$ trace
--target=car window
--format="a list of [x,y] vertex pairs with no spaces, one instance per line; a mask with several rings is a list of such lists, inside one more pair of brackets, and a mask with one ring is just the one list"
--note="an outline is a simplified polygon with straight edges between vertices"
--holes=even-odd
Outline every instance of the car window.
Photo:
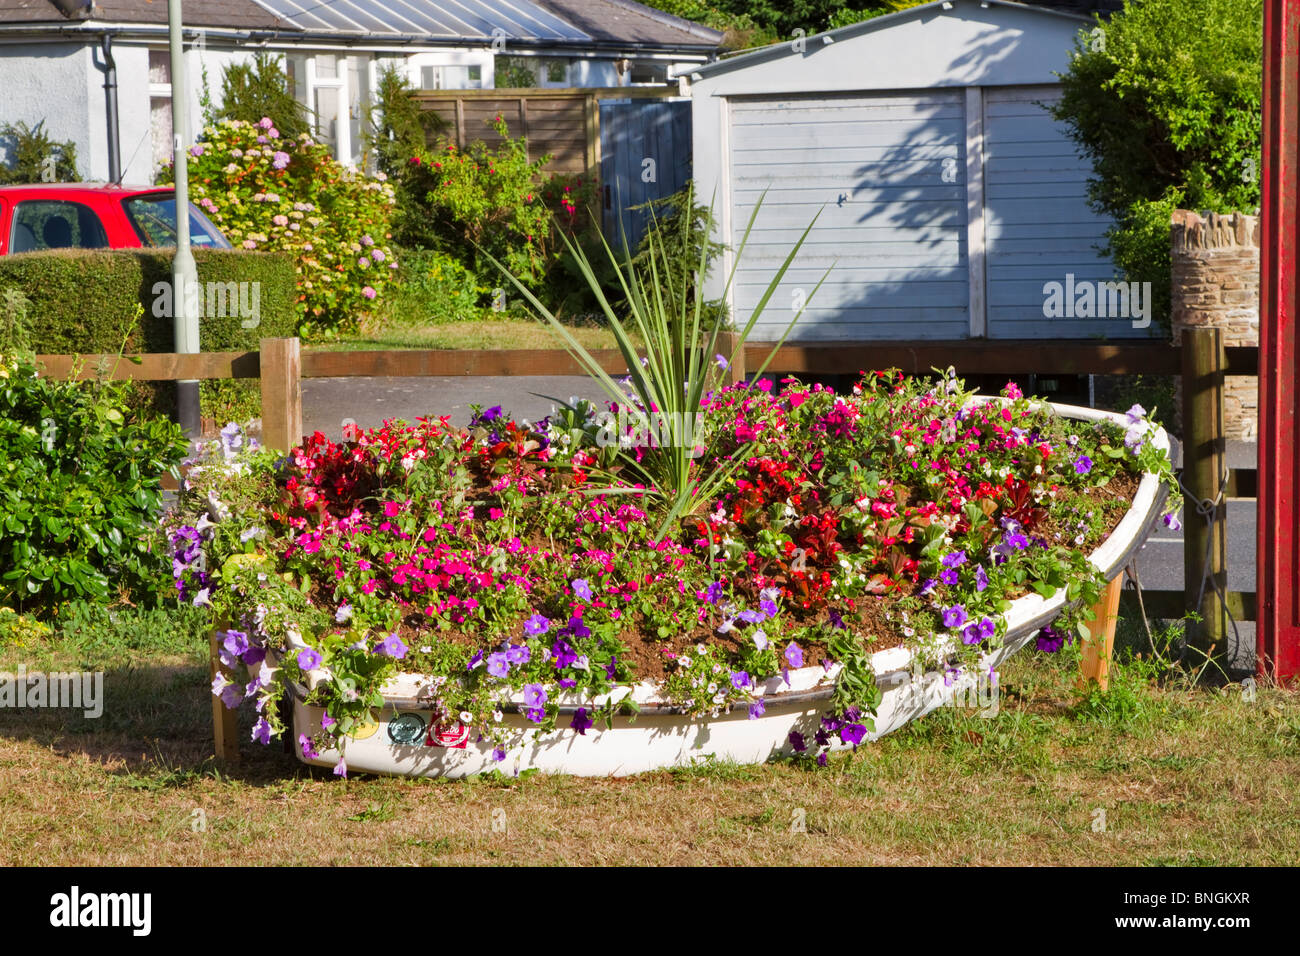
[[67,248],[99,249],[109,247],[107,236],[99,217],[90,207],[81,203],[63,200],[29,200],[16,203],[9,239],[11,253]]
[[[148,246],[176,246],[176,204],[174,196],[169,194],[155,194],[130,198],[123,202],[127,216],[143,243]],[[198,208],[190,204],[190,247],[205,247],[230,248],[230,244],[222,234]]]

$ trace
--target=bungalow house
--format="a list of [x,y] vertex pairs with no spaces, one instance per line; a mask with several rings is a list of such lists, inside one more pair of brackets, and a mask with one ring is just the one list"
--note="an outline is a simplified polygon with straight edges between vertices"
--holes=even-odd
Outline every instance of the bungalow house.
[[[511,81],[551,87],[613,87],[667,83],[669,76],[704,65],[715,57],[721,33],[628,0],[512,0],[511,4],[465,0],[184,0],[183,13],[191,141],[202,123],[199,102],[205,91],[218,106],[223,68],[262,51],[283,54],[296,99],[314,112],[318,138],[331,146],[337,158],[356,165],[362,158],[362,119],[380,70],[387,65],[403,69],[414,86],[429,89],[494,88],[498,65],[509,65]],[[45,130],[54,140],[74,142],[83,178],[150,182],[171,151],[171,80],[165,0],[0,0],[0,123],[45,121]]]

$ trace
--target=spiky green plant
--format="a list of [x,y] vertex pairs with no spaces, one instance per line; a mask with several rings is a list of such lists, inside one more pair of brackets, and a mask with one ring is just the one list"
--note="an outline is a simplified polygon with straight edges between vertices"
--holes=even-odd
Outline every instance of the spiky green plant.
[[[695,293],[709,269],[709,244],[698,244],[698,259],[686,268],[672,262],[660,230],[650,229],[641,267],[635,266],[626,250],[621,261],[602,236],[602,247],[616,269],[629,318],[621,320],[605,295],[589,258],[567,235],[560,234],[605,315],[628,370],[629,384],[623,388],[535,295],[496,260],[492,260],[530,304],[538,316],[560,335],[568,351],[616,404],[626,405],[630,394],[645,411],[662,414],[658,447],[642,448],[639,459],[633,450],[620,448],[617,467],[591,471],[600,481],[587,486],[588,493],[609,494],[643,490],[661,501],[666,511],[656,534],[661,538],[680,516],[693,514],[715,495],[737,465],[751,455],[746,444],[727,461],[704,472],[700,450],[694,445],[692,424],[712,388],[720,384],[715,357],[722,329],[705,323],[703,296]],[[772,279],[742,328],[732,338],[731,355],[723,356],[728,366],[743,352],[747,340],[816,221],[815,215]],[[749,218],[721,296],[725,299],[763,201],[761,197]],[[755,374],[761,376],[811,299],[809,295]],[[705,235],[712,235],[714,218],[711,204],[705,225]],[[642,355],[638,354],[631,332],[644,343]],[[681,217],[681,229],[690,229],[690,217]],[[825,280],[825,273],[811,292],[815,294]],[[690,247],[684,235],[678,249]]]

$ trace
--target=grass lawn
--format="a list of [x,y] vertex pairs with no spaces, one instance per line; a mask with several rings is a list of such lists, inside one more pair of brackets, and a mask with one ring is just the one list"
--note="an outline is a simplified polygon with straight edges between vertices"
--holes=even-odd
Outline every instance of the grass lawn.
[[1236,685],[1217,691],[1149,681],[1142,661],[1118,667],[1111,694],[1080,704],[1070,691],[1071,674],[1061,661],[1023,652],[1003,672],[1000,714],[990,720],[948,708],[816,771],[785,763],[751,767],[716,764],[619,780],[529,776],[518,780],[450,782],[357,776],[347,782],[301,765],[279,748],[243,743],[243,764],[223,769],[210,760],[210,695],[198,628],[124,628],[108,654],[102,641],[74,631],[42,647],[0,648],[0,667],[38,669],[107,667],[105,714],[95,721],[64,711],[0,710],[0,866],[48,860],[51,850],[69,865],[356,864],[1274,864],[1300,864],[1294,807],[1300,803],[1300,696],[1262,687],[1250,702]]
[[[559,349],[565,347],[561,337],[539,321],[528,319],[503,318],[406,327],[392,327],[384,330],[362,331],[356,335],[336,341],[310,344],[307,350],[338,351],[363,350],[430,349]],[[587,349],[613,349],[617,347],[614,337],[608,329],[592,325],[575,325],[568,328]]]

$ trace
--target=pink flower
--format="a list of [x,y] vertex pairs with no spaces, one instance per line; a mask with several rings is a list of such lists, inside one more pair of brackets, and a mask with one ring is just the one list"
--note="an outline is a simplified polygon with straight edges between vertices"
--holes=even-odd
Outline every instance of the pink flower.
[[197,144],[189,150],[191,156],[198,158],[204,154],[205,148],[204,144]]
[[290,161],[289,155],[282,151],[275,151],[273,158],[273,168],[280,170],[286,168]]
[[369,286],[365,286],[361,291],[363,296],[369,299],[374,299],[377,294],[376,290]]
[[262,129],[269,130],[273,128],[273,121],[268,117],[263,116],[257,125]]

